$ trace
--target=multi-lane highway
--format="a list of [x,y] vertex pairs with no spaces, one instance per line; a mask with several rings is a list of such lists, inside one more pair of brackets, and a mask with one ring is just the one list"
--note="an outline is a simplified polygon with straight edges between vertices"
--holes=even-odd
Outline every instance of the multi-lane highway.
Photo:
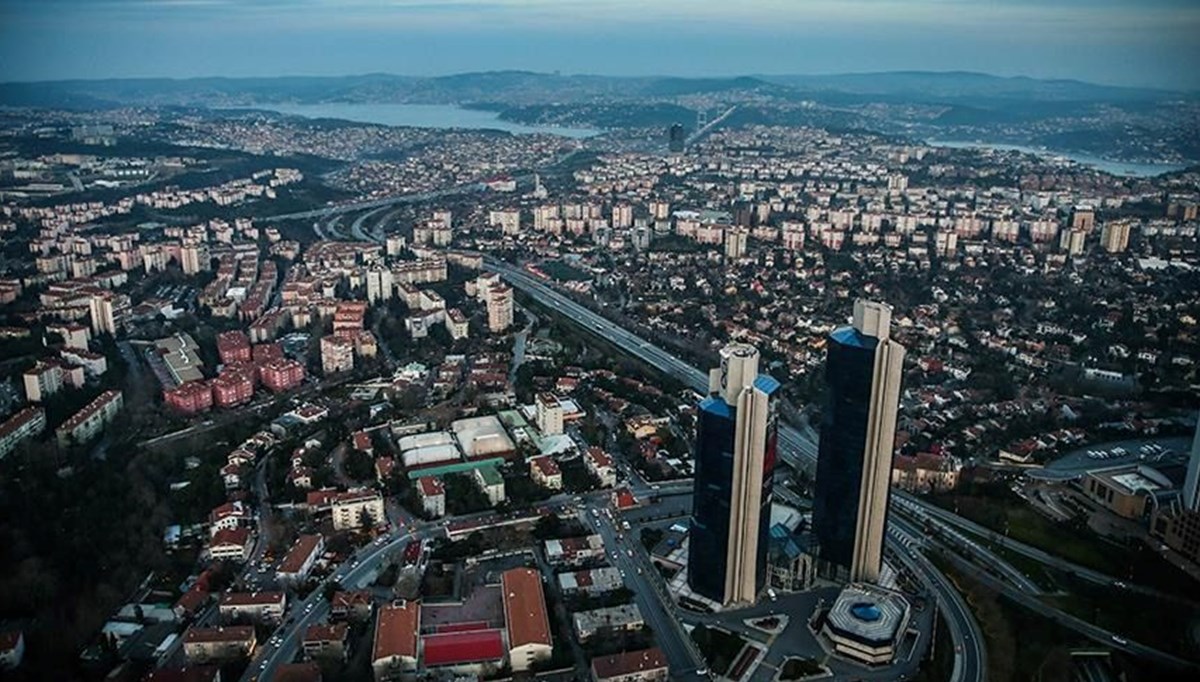
[[[694,390],[704,394],[708,389],[707,374],[561,294],[524,269],[487,257],[484,268],[500,274],[514,287],[572,321]],[[936,595],[939,608],[947,623],[956,651],[954,681],[982,681],[986,668],[986,655],[977,624],[968,609],[954,607],[962,605],[961,596],[929,561],[913,561],[908,565]],[[779,456],[791,466],[813,471],[816,459],[817,445],[808,434],[789,424],[781,424],[779,430]],[[889,539],[893,553],[902,554],[903,548],[897,545],[894,536]]]

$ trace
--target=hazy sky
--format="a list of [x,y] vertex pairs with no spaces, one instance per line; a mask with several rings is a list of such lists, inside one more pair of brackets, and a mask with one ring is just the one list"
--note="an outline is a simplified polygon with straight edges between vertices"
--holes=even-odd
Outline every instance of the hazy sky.
[[815,73],[897,70],[973,70],[1005,75],[1076,78],[1095,82],[1200,89],[1200,0],[291,0],[0,0],[0,81],[143,76],[213,76],[329,75],[374,72],[422,75],[501,69],[558,70],[566,73],[708,75]]

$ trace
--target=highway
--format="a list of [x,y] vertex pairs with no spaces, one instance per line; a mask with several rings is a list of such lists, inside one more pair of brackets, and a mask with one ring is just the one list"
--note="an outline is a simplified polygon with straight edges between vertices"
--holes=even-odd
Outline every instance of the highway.
[[294,220],[324,218],[339,214],[351,213],[363,210],[382,208],[399,204],[420,202],[460,194],[483,191],[488,187],[482,183],[469,183],[448,189],[394,196],[385,198],[334,205],[300,212],[263,216],[260,220],[271,221]]
[[730,107],[716,118],[708,122],[706,125],[694,132],[685,139],[685,147],[693,144],[701,139],[731,115],[737,108],[736,104]]
[[[500,274],[514,287],[584,328],[703,395],[708,391],[707,374],[701,371],[554,290],[541,280],[521,268],[485,257],[485,268]],[[961,597],[932,564],[925,560],[909,564],[937,596],[938,606],[946,620],[957,651],[954,682],[974,681],[981,682],[986,674],[986,655],[977,624],[968,609],[953,607],[961,604]],[[780,423],[778,435],[779,456],[791,466],[814,472],[817,452],[816,442],[791,424]],[[889,536],[889,547],[895,554],[903,555],[904,547],[896,543],[896,536]]]

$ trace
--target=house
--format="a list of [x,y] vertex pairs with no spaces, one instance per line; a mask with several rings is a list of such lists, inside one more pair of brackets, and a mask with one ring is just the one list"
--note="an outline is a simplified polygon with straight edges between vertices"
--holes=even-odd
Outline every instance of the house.
[[541,579],[537,570],[526,568],[515,568],[504,572],[501,577],[502,598],[508,643],[508,658],[511,669],[515,672],[527,671],[534,662],[549,659],[552,654],[552,640]]
[[599,656],[592,659],[591,674],[593,682],[650,682],[667,679],[669,670],[665,655],[657,646],[643,650],[625,652],[607,656]]
[[230,662],[248,658],[252,655],[257,645],[254,626],[239,626],[211,627],[190,627],[184,635],[184,651],[187,661],[192,664],[215,662]]
[[413,679],[417,670],[418,636],[420,617],[420,603],[412,601],[394,603],[381,607],[378,611],[371,659],[375,682]]
[[639,609],[635,603],[572,613],[572,619],[574,628],[580,641],[585,641],[599,634],[609,632],[632,631],[640,629],[645,624]]
[[246,620],[256,623],[276,623],[281,621],[286,610],[286,593],[279,591],[264,591],[260,592],[228,592],[221,594],[218,603],[218,609],[222,622],[231,623]]
[[212,560],[230,560],[240,562],[245,561],[250,554],[252,542],[252,535],[249,528],[237,528],[236,529],[224,530],[219,531],[213,535],[209,545],[208,554]]
[[350,621],[355,622],[364,622],[370,619],[374,604],[370,592],[364,591],[336,591],[330,601],[330,620],[334,622]]
[[315,624],[307,627],[302,643],[302,647],[306,656],[310,658],[324,658],[345,660],[347,653],[347,645],[349,626],[344,622],[331,624]]
[[588,570],[570,571],[558,574],[557,578],[562,593],[566,595],[583,595],[594,596],[617,590],[623,587],[623,581],[620,574],[620,570],[614,567],[604,567]]
[[253,525],[253,515],[240,500],[226,503],[214,508],[209,514],[210,537],[222,530],[230,530]]
[[278,566],[276,572],[276,578],[281,584],[295,586],[305,582],[314,564],[324,550],[324,540],[322,536],[317,534],[302,534],[293,545]]
[[424,512],[432,518],[438,518],[445,515],[445,498],[444,485],[440,479],[432,476],[422,476],[417,481],[418,491]]
[[604,545],[601,536],[597,534],[593,534],[583,537],[577,537],[549,540],[544,543],[544,553],[547,561],[553,565],[578,565],[590,560],[603,559],[605,555]]
[[563,477],[559,466],[551,457],[543,455],[534,457],[529,460],[531,479],[540,486],[554,490],[561,490],[563,486]]

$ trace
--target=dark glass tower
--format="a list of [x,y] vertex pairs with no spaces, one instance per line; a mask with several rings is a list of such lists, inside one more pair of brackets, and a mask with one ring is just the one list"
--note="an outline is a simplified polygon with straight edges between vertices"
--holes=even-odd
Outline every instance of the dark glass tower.
[[721,367],[710,374],[710,396],[701,402],[698,409],[693,508],[689,539],[688,578],[692,591],[722,604],[753,602],[765,584],[773,474],[776,456],[776,397],[780,386],[772,377],[757,374],[758,352],[750,346],[735,343],[721,350]]
[[860,300],[855,303],[854,326],[839,328],[829,336],[826,369],[827,400],[822,419],[812,520],[821,560],[838,577],[856,581],[877,581],[882,565],[882,551],[889,496],[890,476],[904,349],[889,338],[890,308],[884,305]]

